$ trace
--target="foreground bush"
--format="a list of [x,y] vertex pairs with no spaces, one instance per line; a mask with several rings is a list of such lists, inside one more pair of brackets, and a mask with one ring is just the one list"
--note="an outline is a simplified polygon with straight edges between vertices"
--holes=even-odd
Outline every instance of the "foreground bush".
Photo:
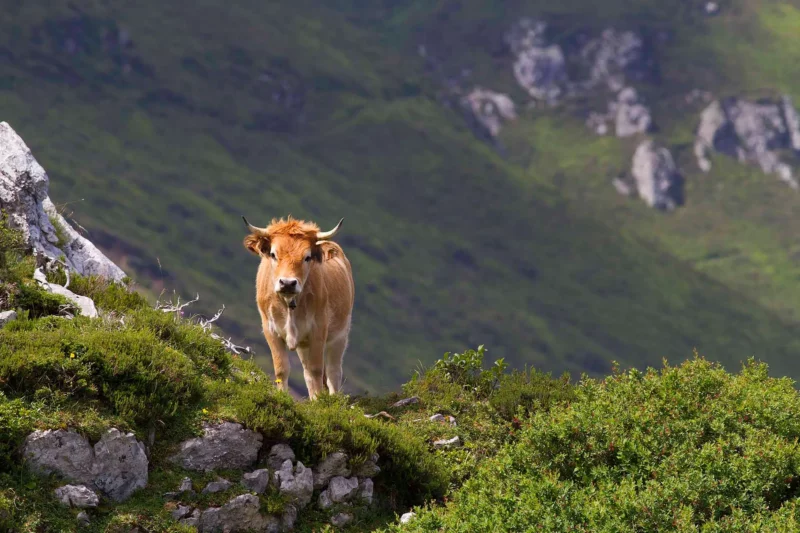
[[485,462],[445,507],[428,507],[405,531],[584,531],[588,532],[691,531],[797,531],[800,526],[800,509],[797,498],[800,485],[800,398],[790,379],[770,379],[765,365],[750,362],[736,376],[703,359],[696,359],[676,368],[666,367],[661,371],[617,373],[603,381],[583,380],[576,389],[574,401],[537,414],[525,421],[518,441],[504,448],[496,457]]

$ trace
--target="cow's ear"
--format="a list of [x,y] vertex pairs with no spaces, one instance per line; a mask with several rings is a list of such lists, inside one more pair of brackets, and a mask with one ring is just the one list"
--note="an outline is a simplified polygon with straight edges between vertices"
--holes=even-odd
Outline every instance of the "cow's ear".
[[263,251],[268,249],[270,245],[268,237],[258,236],[254,234],[248,234],[244,239],[243,243],[244,247],[252,253],[256,255],[261,255],[265,252]]

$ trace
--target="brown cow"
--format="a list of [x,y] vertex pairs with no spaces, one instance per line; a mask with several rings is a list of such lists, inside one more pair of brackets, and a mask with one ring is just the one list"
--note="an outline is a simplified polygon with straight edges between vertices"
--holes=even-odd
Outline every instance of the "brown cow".
[[274,220],[265,228],[252,227],[243,216],[244,221],[251,233],[244,240],[244,246],[254,254],[261,256],[256,282],[256,302],[262,321],[263,332],[272,353],[276,382],[281,389],[288,391],[288,377],[290,366],[288,351],[296,350],[302,364],[309,397],[313,400],[323,389],[326,376],[329,393],[335,393],[341,388],[343,356],[348,343],[354,297],[354,285],[351,266],[341,247],[330,240],[340,230],[343,218],[332,231],[321,232],[316,224],[293,219]]

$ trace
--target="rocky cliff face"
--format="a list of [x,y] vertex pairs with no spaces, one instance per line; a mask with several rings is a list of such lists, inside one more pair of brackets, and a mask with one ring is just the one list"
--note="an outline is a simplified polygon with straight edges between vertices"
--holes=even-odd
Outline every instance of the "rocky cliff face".
[[0,122],[0,209],[8,216],[10,226],[22,231],[27,244],[35,253],[42,254],[52,259],[62,259],[70,269],[84,275],[97,275],[119,281],[125,277],[125,273],[89,241],[78,233],[57,210],[48,195],[49,179],[44,169],[35,159],[27,145],[6,122]]

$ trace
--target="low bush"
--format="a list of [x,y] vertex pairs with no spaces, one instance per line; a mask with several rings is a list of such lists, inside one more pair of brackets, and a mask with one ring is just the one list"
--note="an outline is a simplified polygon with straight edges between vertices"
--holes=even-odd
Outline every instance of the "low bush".
[[576,388],[574,401],[537,413],[524,422],[518,440],[504,447],[497,456],[484,462],[446,506],[426,508],[406,531],[519,531],[539,528],[548,531],[796,531],[800,517],[797,498],[800,487],[800,398],[791,380],[769,378],[765,365],[749,362],[739,374],[731,375],[718,366],[699,358],[677,367],[666,367],[661,371],[616,373],[603,381],[583,380]]

